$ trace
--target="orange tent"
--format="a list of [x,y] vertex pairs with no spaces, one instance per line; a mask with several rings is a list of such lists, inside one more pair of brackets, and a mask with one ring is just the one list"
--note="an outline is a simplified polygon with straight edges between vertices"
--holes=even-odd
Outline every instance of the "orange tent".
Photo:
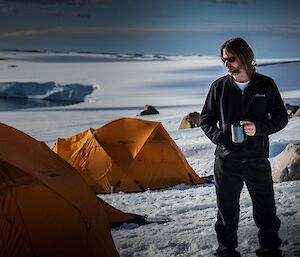
[[97,130],[89,129],[77,135],[64,139],[58,138],[52,147],[55,152],[67,161],[81,173],[94,192],[107,192],[114,191],[133,192],[154,189],[164,188],[180,184],[185,184],[190,185],[195,184],[206,183],[204,179],[200,178],[194,171],[188,163],[179,148],[169,135],[160,122],[155,122],[132,118],[121,118],[105,125]]
[[55,154],[43,143],[37,141],[23,133],[13,128],[0,123],[0,247],[0,256],[9,257],[16,256],[27,257],[67,257],[71,256],[82,257],[119,257],[111,235],[108,220],[104,205],[97,198],[79,174],[70,165]]

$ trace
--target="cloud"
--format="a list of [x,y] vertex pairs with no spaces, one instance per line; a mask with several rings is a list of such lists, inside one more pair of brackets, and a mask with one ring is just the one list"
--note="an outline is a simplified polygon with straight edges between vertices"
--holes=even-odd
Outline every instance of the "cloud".
[[289,22],[290,24],[294,24],[299,25],[300,23],[300,19],[296,19],[294,20],[290,20]]
[[[151,28],[147,27],[105,27],[99,26],[93,27],[77,26],[73,26],[75,27],[69,26],[71,27],[55,27],[46,29],[34,30],[35,29],[27,30],[21,30],[12,32],[0,33],[0,39],[14,39],[33,36],[40,36],[54,34],[75,35],[73,34],[84,35],[89,34],[112,33],[118,34],[123,33],[176,33],[181,32],[204,33],[208,33],[212,31],[206,27],[196,28],[170,28],[158,27],[160,28],[155,27]],[[222,31],[222,29],[217,29],[218,33]]]
[[90,19],[93,17],[91,15],[87,13],[83,13],[79,12],[80,13],[74,13],[75,16],[80,18],[83,19]]
[[255,0],[205,0],[208,2],[219,4],[248,4],[254,1]]
[[29,36],[36,35],[38,34],[38,31],[34,30],[25,30],[21,31],[8,32],[4,33],[6,32],[0,34],[0,39],[11,39]]
[[204,25],[195,27],[124,27],[114,27],[96,26],[92,27],[82,26],[76,26],[56,27],[37,30],[32,29],[30,30],[23,30],[11,32],[5,32],[0,34],[0,39],[4,40],[9,39],[21,39],[25,37],[57,35],[61,34],[65,36],[71,36],[78,35],[82,36],[86,35],[90,36],[108,33],[117,35],[121,35],[123,33],[129,34],[130,33],[136,34],[147,33],[173,33],[212,34],[229,33],[233,32],[238,33],[249,33],[259,35],[259,34],[280,35],[289,35],[300,36],[300,28],[294,24],[276,24],[272,23],[246,24],[224,24],[216,23],[209,26]]
[[4,5],[0,5],[0,13],[2,14],[6,13],[7,14],[11,14],[15,15],[20,13],[20,10],[17,8],[9,6]]
[[29,4],[27,3],[36,4],[42,4],[40,5],[48,4],[46,5],[55,4],[59,4],[78,5],[99,4],[106,4],[111,2],[111,0],[0,0],[0,3],[10,3],[8,4],[15,3],[20,3]]
[[27,30],[22,30],[10,32],[5,32],[0,34],[0,39],[14,39],[32,36],[40,36],[52,34],[76,34],[95,33],[99,33],[109,31],[111,31],[111,29],[104,27],[54,27],[52,28],[36,30],[35,29]]
[[81,35],[89,34],[112,33],[120,34],[121,33],[152,33],[161,32],[165,33],[172,32],[206,32],[210,31],[206,28],[190,29],[166,28],[161,27],[157,28],[133,27],[104,27],[100,26],[92,27],[77,26],[73,27],[72,26],[68,27],[57,27],[39,30],[33,30],[35,29],[27,30],[22,30],[11,32],[5,32],[0,34],[0,39],[4,40],[7,39],[16,39],[25,37],[36,36],[40,36],[52,34],[62,34],[66,35],[70,34],[74,35],[75,34]]

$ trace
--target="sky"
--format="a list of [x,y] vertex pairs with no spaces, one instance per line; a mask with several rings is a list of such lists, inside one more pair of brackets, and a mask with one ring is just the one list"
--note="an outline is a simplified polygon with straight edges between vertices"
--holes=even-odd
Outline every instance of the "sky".
[[59,51],[81,51],[154,54],[187,55],[219,55],[219,47],[226,40],[233,37],[243,37],[253,49],[257,58],[286,57],[300,57],[300,2],[295,0],[139,0],[0,0],[0,49],[13,49]]

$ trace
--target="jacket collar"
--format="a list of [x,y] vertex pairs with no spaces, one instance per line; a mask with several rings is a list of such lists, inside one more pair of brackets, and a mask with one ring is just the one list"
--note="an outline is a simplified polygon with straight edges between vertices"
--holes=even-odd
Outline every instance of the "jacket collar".
[[[254,85],[259,81],[259,77],[257,73],[258,72],[253,72],[251,75],[249,83],[247,87],[246,88],[252,87]],[[238,87],[234,81],[234,80],[233,76],[232,76],[228,74],[229,75],[227,75],[231,85],[238,88]]]

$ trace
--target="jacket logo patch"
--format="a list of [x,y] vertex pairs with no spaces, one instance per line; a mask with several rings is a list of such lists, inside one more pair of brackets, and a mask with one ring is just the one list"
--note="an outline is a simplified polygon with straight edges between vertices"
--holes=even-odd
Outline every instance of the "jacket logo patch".
[[253,96],[255,97],[266,97],[266,94],[258,94],[258,93]]

